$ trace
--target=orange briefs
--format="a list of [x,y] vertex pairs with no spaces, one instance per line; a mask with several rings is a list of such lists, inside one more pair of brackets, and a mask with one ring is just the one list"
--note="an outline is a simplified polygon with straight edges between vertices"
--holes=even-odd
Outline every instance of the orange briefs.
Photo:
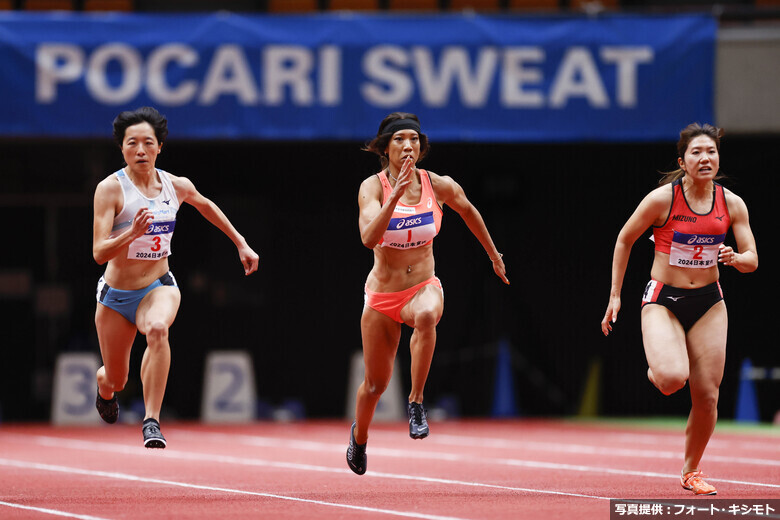
[[432,277],[407,289],[400,291],[388,293],[374,292],[365,286],[365,304],[371,308],[386,315],[397,322],[402,323],[401,315],[401,311],[406,304],[411,300],[420,289],[427,285],[433,285],[444,291],[440,281],[437,277],[433,276]]

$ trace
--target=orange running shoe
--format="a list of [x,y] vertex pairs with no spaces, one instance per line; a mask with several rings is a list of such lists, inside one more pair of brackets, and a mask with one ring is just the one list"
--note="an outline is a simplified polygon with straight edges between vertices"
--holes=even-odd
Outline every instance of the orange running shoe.
[[683,488],[690,490],[697,495],[713,495],[717,494],[717,489],[703,480],[704,474],[699,469],[685,474],[681,476],[681,484]]

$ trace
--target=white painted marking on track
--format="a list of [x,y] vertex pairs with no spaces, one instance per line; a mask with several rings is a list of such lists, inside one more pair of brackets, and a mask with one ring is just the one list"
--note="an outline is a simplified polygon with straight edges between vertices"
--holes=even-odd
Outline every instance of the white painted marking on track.
[[29,506],[25,505],[2,501],[0,501],[0,506],[4,506],[47,514],[83,520],[108,520],[104,518],[67,512],[53,509]]
[[[485,447],[507,449],[526,449],[536,451],[544,450],[558,453],[563,452],[567,453],[593,455],[618,456],[632,458],[647,458],[684,459],[683,452],[640,449],[612,448],[564,443],[547,443],[535,441],[514,441],[502,439],[491,439],[437,434],[435,439],[431,439],[431,444],[477,447]],[[780,467],[780,460],[725,456],[708,454],[706,458],[710,461]]]
[[[442,454],[419,452],[414,457],[438,460],[450,460],[483,464],[487,462],[499,465],[540,469],[626,475],[651,478],[678,479],[677,475],[633,470],[519,460],[515,459],[489,459],[447,454],[443,457],[437,456]],[[342,474],[351,474],[350,470],[324,466],[263,460],[263,459],[194,453],[167,449],[159,455],[182,460],[190,460],[263,467]],[[543,489],[515,487],[415,475],[369,472],[364,477],[373,477],[447,484],[455,486],[479,487],[511,491],[602,500],[608,500],[620,497],[612,497]],[[251,436],[208,433],[202,434],[183,430],[176,435],[188,435],[217,439],[222,445],[229,437],[231,442],[251,440],[264,446],[288,448],[306,446],[307,450],[327,451],[337,446],[340,454],[345,446],[309,441],[293,441]],[[44,445],[63,448],[137,455],[140,448],[119,444],[75,440],[44,436],[20,436],[18,440],[31,441]],[[708,477],[708,481],[780,489],[780,484],[773,484]],[[377,448],[371,450],[372,455],[381,455],[406,459],[409,455],[409,451]]]
[[[498,465],[520,466],[529,468],[601,473],[616,475],[633,475],[639,477],[678,479],[680,475],[593,466],[565,464],[554,462],[545,462],[503,458],[476,457],[451,453],[423,452],[414,453],[415,458],[455,462],[464,462],[480,464],[488,463]],[[249,445],[276,448],[280,447],[321,452],[326,450],[343,451],[343,445],[311,441],[294,441],[272,437],[263,437],[247,435],[236,435],[221,433],[198,433],[182,429],[177,435],[187,435],[197,438],[214,438],[222,442],[241,442]],[[401,450],[389,448],[378,448],[374,445],[371,449],[371,455],[405,459],[409,457],[409,450]],[[708,477],[708,481],[764,487],[780,489],[780,484],[772,484]],[[720,457],[721,462],[740,462],[780,466],[780,461],[763,461],[759,459],[745,459],[738,457]],[[715,456],[708,455],[707,458],[715,460]],[[541,494],[546,490],[536,490]]]
[[[160,479],[144,477],[124,473],[90,470],[79,468],[0,458],[0,465],[24,469],[90,476],[137,482],[165,485],[207,491],[211,491],[242,495],[257,496],[282,500],[339,508],[411,518],[419,518],[427,520],[468,520],[463,518],[385,509],[308,499],[277,494],[203,485]],[[88,520],[95,517],[83,517]]]
[[[326,466],[319,466],[307,464],[272,461],[254,458],[184,452],[171,449],[167,449],[157,455],[180,460],[220,463],[294,470],[352,475],[351,470]],[[609,500],[614,497],[608,497],[561,491],[516,487],[422,476],[375,472],[364,474],[363,478],[382,478],[447,484],[455,486],[477,487],[509,491],[605,500]],[[92,442],[40,436],[26,436],[25,440],[34,440],[40,444],[52,447],[93,451],[101,451],[134,455],[138,454],[139,448],[118,444]]]
[[[715,449],[732,450],[736,448],[743,450],[747,449],[760,451],[764,453],[769,452],[780,452],[780,444],[777,442],[780,438],[775,439],[770,435],[764,438],[756,438],[754,439],[749,436],[737,440],[728,438],[719,438],[720,435],[738,435],[738,432],[728,432],[730,431],[719,432],[716,425],[716,430],[712,437],[708,443],[708,449]],[[668,443],[679,444],[680,433],[674,432],[668,433],[648,434],[632,433],[608,433],[610,439],[616,442],[622,442],[636,445],[640,444],[644,444],[656,446],[660,444]]]
[[[484,464],[519,466],[531,468],[627,475],[645,477],[678,479],[678,475],[591,466],[505,458],[477,457],[452,453],[429,452],[415,451],[414,456],[419,459]],[[298,441],[278,438],[214,433],[201,434],[182,429],[177,435],[198,438],[213,438],[221,443],[230,442],[239,442],[249,445],[275,448],[296,449],[321,452],[326,451],[343,451],[345,446],[312,441]],[[708,455],[708,459],[731,463],[760,464],[780,467],[780,461],[753,459],[746,459],[734,457],[720,457]],[[372,446],[370,452],[372,456],[382,456],[405,459],[409,457],[409,450],[394,449]],[[759,483],[708,477],[708,480],[729,483],[750,485],[780,489],[778,484]],[[682,458],[680,453],[677,457]]]
[[[477,447],[488,447],[504,449],[527,449],[535,452],[544,450],[556,453],[562,452],[593,455],[617,456],[631,458],[648,458],[683,459],[683,452],[663,450],[647,450],[616,448],[607,448],[565,443],[546,443],[535,441],[518,441],[496,438],[459,436],[442,434],[426,438],[426,443],[433,444]],[[321,451],[325,449],[341,449],[341,445],[336,445],[313,441],[305,441],[246,435],[240,435],[208,432],[210,433],[194,432],[190,430],[173,428],[177,435],[221,438],[235,440],[250,445],[266,447],[281,447],[313,451]],[[780,460],[768,458],[754,458],[727,456],[708,454],[706,459],[723,463],[780,467]],[[440,457],[439,460],[451,460],[460,461],[459,455],[453,455],[454,459],[445,454],[427,454],[431,456]],[[372,454],[376,453],[376,448],[372,447]],[[386,456],[394,456],[389,451]],[[400,450],[399,453],[408,453]]]

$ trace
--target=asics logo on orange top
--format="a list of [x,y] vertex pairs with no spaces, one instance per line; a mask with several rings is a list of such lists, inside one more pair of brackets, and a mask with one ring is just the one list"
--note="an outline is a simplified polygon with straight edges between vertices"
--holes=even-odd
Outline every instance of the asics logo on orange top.
[[[437,234],[441,225],[442,209],[436,202],[432,184],[428,173],[424,170],[418,170],[420,176],[421,186],[420,200],[415,204],[397,202],[388,225],[380,242],[381,246],[397,249],[406,249],[420,247],[430,243]],[[383,189],[383,206],[386,202],[392,190],[386,175],[384,171],[377,174]]]
[[397,218],[391,219],[388,230],[397,229],[403,229],[420,226],[432,224],[434,223],[433,214],[431,212],[409,218]]

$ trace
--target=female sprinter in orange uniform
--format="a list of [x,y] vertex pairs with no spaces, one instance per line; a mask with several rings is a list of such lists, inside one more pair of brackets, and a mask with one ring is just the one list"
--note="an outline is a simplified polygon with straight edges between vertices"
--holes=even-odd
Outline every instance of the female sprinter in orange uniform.
[[365,284],[365,304],[361,322],[365,371],[365,378],[357,392],[356,419],[351,428],[347,459],[349,467],[357,474],[365,473],[368,429],[379,399],[389,383],[400,338],[402,323],[414,328],[410,343],[411,359],[411,391],[408,405],[410,436],[415,439],[425,438],[429,432],[425,411],[422,406],[424,388],[436,343],[436,326],[443,313],[443,293],[441,283],[434,273],[433,239],[441,228],[442,204],[448,205],[458,213],[486,251],[496,274],[508,285],[502,256],[496,249],[480,214],[467,198],[462,188],[451,178],[416,168],[417,164],[428,152],[428,137],[421,132],[419,120],[413,113],[392,113],[381,122],[376,138],[367,145],[366,150],[380,155],[383,170],[364,180],[359,191],[359,227],[363,244],[374,251],[374,264]]
[[119,410],[116,393],[124,388],[128,375],[131,348],[137,332],[146,336],[147,344],[140,367],[146,413],[142,428],[146,448],[166,448],[166,441],[159,429],[159,419],[170,363],[169,329],[175,319],[180,303],[180,293],[169,267],[170,243],[176,221],[176,213],[181,203],[190,203],[210,222],[226,234],[235,244],[246,275],[257,270],[258,257],[217,206],[198,192],[190,180],[155,168],[155,163],[168,133],[167,120],[153,108],[145,107],[120,113],[113,123],[114,138],[121,150],[126,166],[101,181],[96,188],[94,199],[93,255],[98,264],[108,264],[98,284],[95,322],[104,365],[97,372],[98,391],[96,405],[101,418],[110,423],[116,422]]
[[[610,300],[600,327],[606,336],[611,330],[621,306],[620,293],[632,245],[648,227],[653,226],[655,253],[651,276],[643,297],[641,316],[644,347],[648,364],[648,378],[665,396],[676,392],[689,382],[692,405],[686,429],[685,458],[681,473],[681,486],[698,495],[716,494],[716,489],[703,480],[699,464],[716,423],[719,388],[724,373],[728,317],[719,282],[718,262],[744,272],[752,272],[759,266],[756,245],[749,223],[747,207],[741,198],[714,181],[718,173],[721,129],[693,123],[682,130],[677,144],[679,169],[668,174],[657,188],[645,197],[619,233],[613,257]],[[739,251],[722,243],[730,226]]]

